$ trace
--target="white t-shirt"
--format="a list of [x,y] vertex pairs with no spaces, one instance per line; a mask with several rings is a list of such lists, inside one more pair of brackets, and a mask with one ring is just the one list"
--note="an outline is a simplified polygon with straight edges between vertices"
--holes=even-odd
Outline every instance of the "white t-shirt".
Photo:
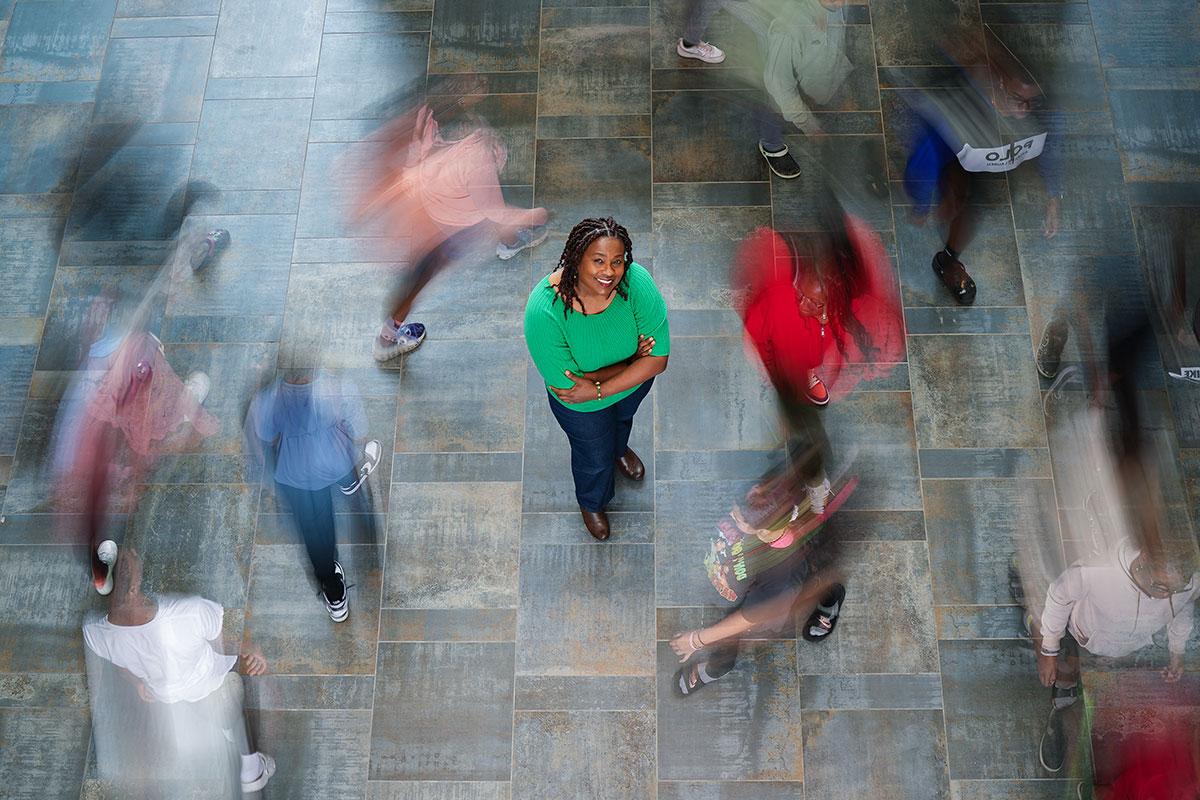
[[84,642],[95,653],[139,678],[158,702],[199,701],[217,689],[236,663],[237,657],[218,653],[212,642],[220,638],[223,624],[223,609],[219,604],[198,596],[157,598],[158,609],[154,618],[145,624],[134,626],[122,626],[109,623],[108,617],[83,625]]

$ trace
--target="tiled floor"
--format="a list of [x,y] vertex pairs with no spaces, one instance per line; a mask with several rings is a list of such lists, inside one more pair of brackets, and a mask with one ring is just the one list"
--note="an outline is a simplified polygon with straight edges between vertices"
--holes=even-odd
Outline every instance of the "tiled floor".
[[[811,146],[793,130],[805,176],[790,183],[769,176],[736,95],[751,39],[732,16],[718,12],[709,37],[731,51],[726,64],[707,69],[672,52],[684,0],[580,0],[0,0],[0,773],[0,796],[44,800],[103,796],[87,769],[89,717],[79,622],[101,603],[86,584],[83,556],[58,539],[45,471],[52,424],[88,306],[102,290],[144,293],[181,218],[183,184],[200,181],[185,229],[228,228],[233,242],[212,270],[172,286],[151,317],[177,373],[203,368],[215,379],[208,405],[222,427],[196,451],[164,460],[126,526],[142,550],[153,590],[203,593],[227,606],[227,626],[263,648],[274,674],[248,681],[248,703],[260,743],[281,765],[266,796],[392,800],[683,800],[1009,800],[1064,797],[1091,772],[1086,751],[1057,776],[1039,767],[1036,744],[1047,707],[1007,584],[1013,548],[1031,543],[1053,567],[1072,552],[1083,493],[1069,467],[1079,441],[1045,416],[1030,345],[1081,263],[1138,296],[1162,255],[1164,230],[1191,227],[1185,254],[1195,281],[1200,180],[1200,28],[1176,0],[1001,3],[863,0],[846,12],[854,79],[819,118],[831,136]],[[453,95],[466,79],[510,150],[502,180],[512,201],[549,206],[563,228],[584,215],[611,214],[625,224],[668,301],[675,342],[670,365],[637,419],[633,442],[648,464],[644,486],[620,485],[610,543],[588,540],[575,513],[566,448],[520,340],[520,317],[527,290],[555,262],[564,232],[514,262],[477,259],[430,285],[414,316],[430,325],[430,340],[401,366],[377,368],[369,342],[399,251],[349,220],[355,180],[347,158],[413,81]],[[838,452],[858,449],[861,486],[835,521],[850,581],[845,616],[832,640],[817,647],[785,638],[754,643],[730,677],[685,703],[671,696],[669,636],[720,613],[700,560],[713,520],[757,476],[777,443],[772,398],[744,354],[738,322],[720,293],[735,244],[756,225],[812,229],[823,168],[844,185],[895,256],[906,311],[909,361],[825,413]],[[1040,185],[1024,171],[986,183],[982,233],[971,251],[980,297],[971,309],[954,306],[927,266],[939,233],[910,224],[900,177],[911,120],[905,98],[938,70],[939,46],[965,59],[980,51],[985,22],[1037,70],[1065,120],[1069,172],[1061,235],[1042,239]],[[318,342],[325,361],[357,382],[374,437],[392,445],[373,479],[376,518],[341,514],[342,559],[354,584],[350,623],[333,627],[315,598],[301,549],[242,451],[242,422],[249,397],[276,363],[281,343]],[[1178,536],[1200,509],[1200,390],[1150,368],[1143,385]],[[1168,368],[1200,363],[1196,348],[1163,343]],[[1180,714],[1200,708],[1193,670]]]

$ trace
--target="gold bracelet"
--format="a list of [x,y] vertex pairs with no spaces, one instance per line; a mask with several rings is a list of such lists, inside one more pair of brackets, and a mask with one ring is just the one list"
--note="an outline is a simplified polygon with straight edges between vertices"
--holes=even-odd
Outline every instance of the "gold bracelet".
[[603,399],[601,388],[601,381],[594,381],[595,386],[597,394],[597,400]]

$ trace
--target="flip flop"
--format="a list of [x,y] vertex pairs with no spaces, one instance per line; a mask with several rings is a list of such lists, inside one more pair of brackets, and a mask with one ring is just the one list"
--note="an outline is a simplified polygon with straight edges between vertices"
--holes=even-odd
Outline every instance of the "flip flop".
[[[700,670],[707,662],[703,662],[693,665],[685,665],[677,670],[673,678],[672,687],[676,696],[683,697],[689,696],[716,680],[715,678],[708,681],[704,680]],[[696,681],[695,685],[690,685],[691,669],[697,670]]]

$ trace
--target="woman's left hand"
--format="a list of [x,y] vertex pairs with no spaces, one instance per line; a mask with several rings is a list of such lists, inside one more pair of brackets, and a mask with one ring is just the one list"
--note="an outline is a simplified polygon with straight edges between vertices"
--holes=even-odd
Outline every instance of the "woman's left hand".
[[595,383],[566,370],[565,375],[573,381],[574,385],[568,389],[562,389],[555,387],[549,388],[562,402],[569,404],[576,404],[598,399],[597,390]]

